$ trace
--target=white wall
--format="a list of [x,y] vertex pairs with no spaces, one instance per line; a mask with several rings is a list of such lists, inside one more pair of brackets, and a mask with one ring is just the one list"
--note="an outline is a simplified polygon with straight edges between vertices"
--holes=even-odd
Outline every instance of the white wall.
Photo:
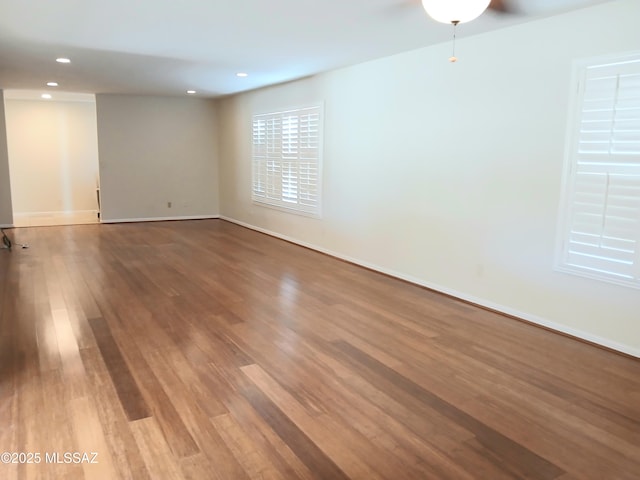
[[3,91],[0,89],[0,226],[9,226],[13,225],[10,178],[8,153],[6,131],[4,104],[4,98]]
[[219,213],[218,200],[218,176],[215,105],[213,101],[194,98],[181,98],[146,96],[108,95],[97,95],[98,134],[103,221],[122,221],[144,219],[212,217]]
[[[640,291],[555,272],[553,266],[556,225],[564,159],[565,137],[572,62],[577,58],[640,50],[639,27],[640,1],[622,0],[465,39],[463,26],[459,29],[458,64],[448,64],[451,44],[444,44],[374,61],[291,83],[219,100],[221,183],[221,212],[226,217],[459,296],[639,356],[640,352]],[[251,114],[318,101],[325,101],[324,216],[319,221],[251,204],[250,134]]]
[[95,102],[92,95],[86,95],[77,101],[65,101],[21,99],[19,95],[7,94],[5,101],[6,124],[14,217],[15,226],[19,225],[93,222],[97,221],[97,209],[96,188],[98,184],[98,158]]

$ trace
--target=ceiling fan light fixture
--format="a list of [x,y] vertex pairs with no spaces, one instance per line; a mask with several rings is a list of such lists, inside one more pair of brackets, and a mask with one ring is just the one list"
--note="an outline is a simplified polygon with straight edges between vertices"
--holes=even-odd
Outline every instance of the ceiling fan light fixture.
[[423,7],[429,16],[438,22],[450,24],[455,22],[460,23],[468,22],[478,17],[486,10],[489,5],[491,0],[422,0]]

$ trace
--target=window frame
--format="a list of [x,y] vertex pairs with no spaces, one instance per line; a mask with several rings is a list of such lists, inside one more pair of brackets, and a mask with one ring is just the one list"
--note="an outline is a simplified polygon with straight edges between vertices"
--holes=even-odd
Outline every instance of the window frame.
[[[272,110],[253,113],[251,117],[251,201],[255,205],[294,214],[315,218],[322,218],[322,201],[323,193],[322,188],[324,128],[324,102],[315,102],[306,104]],[[288,163],[297,163],[297,173],[296,201],[289,204],[283,198],[284,190],[280,187],[280,199],[269,198],[267,194],[263,196],[256,193],[257,178],[257,171],[260,167],[256,164],[259,160],[256,151],[255,131],[256,127],[256,120],[260,117],[266,118],[284,115],[288,113],[298,113],[298,120],[304,111],[311,111],[318,114],[317,127],[317,147],[315,151],[315,166],[316,170],[315,179],[315,190],[316,200],[312,206],[301,204],[301,190],[300,185],[301,177],[300,168],[301,158],[298,150],[296,161]],[[282,166],[282,148],[279,160]],[[281,131],[280,136],[281,143],[284,136]],[[265,189],[269,186],[266,180]]]
[[[567,123],[563,175],[559,209],[554,270],[561,272],[633,288],[640,289],[640,217],[635,228],[635,243],[632,255],[631,278],[626,278],[619,272],[605,271],[574,264],[568,262],[569,247],[573,216],[576,200],[578,169],[583,175],[586,168],[580,169],[579,159],[580,153],[579,148],[587,75],[590,68],[603,68],[613,65],[629,63],[637,63],[640,72],[640,52],[632,52],[623,54],[602,56],[574,61]],[[620,175],[612,172],[616,169],[615,162],[602,162],[601,171],[593,173],[607,176],[607,182],[611,175]],[[599,237],[604,238],[604,227],[607,217],[607,203],[609,199],[609,193],[606,189],[603,206],[603,226]],[[634,178],[640,171],[640,157],[637,162],[633,161],[626,168]],[[640,202],[640,194],[638,194],[638,202]]]

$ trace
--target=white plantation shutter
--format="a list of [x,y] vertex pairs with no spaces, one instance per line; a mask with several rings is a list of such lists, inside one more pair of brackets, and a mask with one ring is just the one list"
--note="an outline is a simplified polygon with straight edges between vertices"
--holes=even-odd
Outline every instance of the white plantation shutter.
[[583,67],[578,105],[578,115],[570,155],[570,174],[566,177],[569,183],[559,267],[564,270],[640,288],[640,55],[604,64]]
[[322,109],[320,105],[258,115],[253,115],[253,141],[252,164],[253,170],[252,199],[256,202],[315,216],[320,215],[320,185]]

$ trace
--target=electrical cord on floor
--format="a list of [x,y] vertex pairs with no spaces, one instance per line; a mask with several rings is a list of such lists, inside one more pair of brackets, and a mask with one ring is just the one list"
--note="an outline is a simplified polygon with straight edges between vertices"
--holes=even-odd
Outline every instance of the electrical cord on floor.
[[4,248],[11,250],[12,246],[12,242],[11,241],[4,231],[5,230],[0,229],[0,231],[2,234],[2,241],[4,245],[3,249]]
[[[13,245],[10,239],[5,232],[4,229],[0,229],[0,231],[2,235],[2,242],[4,246],[2,248],[6,249],[11,250]],[[25,249],[29,248],[30,247],[26,244],[21,244],[17,243],[15,244]]]

